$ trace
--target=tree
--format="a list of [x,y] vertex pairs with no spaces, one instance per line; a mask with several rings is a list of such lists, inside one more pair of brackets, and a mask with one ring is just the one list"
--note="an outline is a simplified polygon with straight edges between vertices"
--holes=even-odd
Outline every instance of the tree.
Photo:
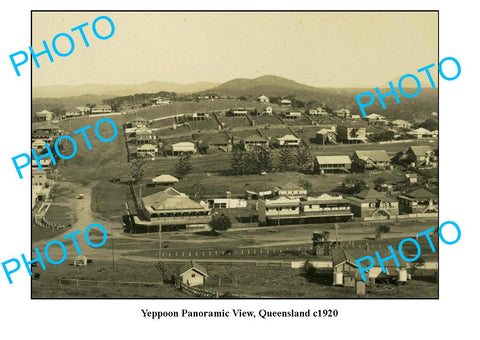
[[198,183],[194,183],[192,187],[192,190],[194,194],[194,198],[202,198],[205,193],[206,190],[204,185],[200,183],[196,182]]
[[353,194],[358,193],[363,190],[367,188],[365,181],[361,179],[354,177],[349,177],[344,180],[342,184],[341,183],[340,191],[347,194]]
[[378,234],[389,233],[390,231],[390,227],[387,225],[380,225],[380,226],[376,228],[377,235]]
[[382,185],[386,183],[386,179],[383,177],[379,177],[377,178],[373,181],[373,182],[375,186],[375,189],[378,190],[381,186]]
[[299,179],[297,183],[298,183],[299,186],[303,188],[309,192],[312,190],[312,183],[310,181],[303,179]]
[[231,226],[231,222],[228,216],[222,214],[220,215],[215,215],[209,223],[210,228],[215,232],[228,230]]
[[243,166],[245,170],[245,174],[258,174],[262,172],[270,172],[272,169],[272,160],[270,152],[269,147],[257,146],[245,152],[242,162]]
[[132,183],[135,184],[139,184],[143,181],[144,175],[144,171],[145,161],[141,158],[134,160],[130,163],[130,178]]
[[420,256],[419,258],[412,263],[411,268],[411,274],[413,278],[413,274],[414,275],[417,268],[424,265],[425,263],[425,262],[424,258]]
[[192,166],[190,162],[190,155],[181,155],[179,158],[177,163],[175,167],[175,175],[181,179],[183,178],[191,172],[193,167]]
[[281,148],[279,155],[278,162],[278,168],[280,172],[286,171],[293,170],[294,166],[294,156],[293,156],[291,148],[283,147],[285,148]]
[[233,174],[238,175],[244,175],[245,173],[244,159],[245,153],[244,151],[238,148],[234,148],[231,158],[231,167]]
[[310,277],[314,276],[317,274],[317,270],[312,263],[311,264],[309,260],[306,260],[301,268],[301,270],[305,276]]
[[312,163],[312,159],[309,148],[304,146],[301,146],[297,151],[295,155],[295,163],[297,167],[297,169],[302,170],[300,171],[311,169]]

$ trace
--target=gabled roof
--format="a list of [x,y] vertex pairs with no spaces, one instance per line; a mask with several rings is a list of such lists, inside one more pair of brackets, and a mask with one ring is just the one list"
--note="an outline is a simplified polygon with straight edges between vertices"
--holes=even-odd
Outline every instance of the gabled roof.
[[45,109],[39,112],[36,113],[38,114],[51,114],[53,113]]
[[357,150],[356,152],[355,150],[355,155],[360,159],[371,159],[376,162],[386,162],[390,161],[390,159],[386,151],[384,150]]
[[416,134],[430,134],[432,133],[428,130],[424,128],[420,128],[413,130],[409,133]]
[[[432,148],[429,146],[412,146],[408,149],[416,156],[425,156],[426,153],[433,152]],[[408,150],[407,151],[408,153]]]
[[204,266],[201,265],[193,261],[190,261],[190,263],[188,263],[182,266],[180,270],[180,274],[179,275],[181,276],[191,269],[192,269],[202,274],[207,277],[208,277],[208,274]]
[[194,143],[190,142],[180,142],[178,143],[172,144],[172,147],[193,147],[195,146]]
[[416,199],[427,198],[437,198],[438,196],[422,188],[418,188],[420,189],[416,189],[405,194],[405,196],[412,198],[418,198]]
[[323,128],[321,129],[315,133],[317,134],[321,134],[323,135],[328,133],[332,133],[336,134],[335,132],[330,129]]
[[137,133],[135,134],[151,134],[152,132],[152,130],[147,128],[143,126],[136,128],[135,132]]
[[[374,260],[374,267],[381,267],[375,254],[375,250],[353,249],[332,249],[332,258],[333,266],[335,267],[345,262],[352,264],[352,266],[357,267],[356,262],[359,259],[365,256],[371,256]],[[377,250],[382,259],[392,255],[389,249],[385,247]],[[407,262],[401,257],[396,249],[394,249],[395,256],[398,260],[400,267],[407,267]],[[393,258],[383,262],[384,267],[397,267],[395,260]]]
[[317,159],[318,164],[351,164],[351,161],[349,156],[345,155],[338,155],[336,156],[316,156],[316,161]]
[[386,197],[386,195],[373,189],[369,188],[370,189],[366,189],[355,195],[357,197],[363,199],[382,199]]
[[373,113],[369,115],[368,114],[366,118],[369,119],[384,119],[387,117],[374,113]]
[[168,174],[164,174],[166,175],[160,175],[152,179],[152,182],[157,183],[172,183],[180,181],[175,177]]
[[156,149],[158,148],[154,145],[150,144],[145,144],[141,145],[141,146],[136,149],[138,150],[147,150]]
[[204,210],[205,208],[200,204],[192,200],[187,196],[179,192],[172,188],[167,188],[166,190],[155,193],[151,195],[147,196],[142,199],[145,207],[150,208],[154,210],[180,210],[199,209]]
[[251,135],[248,137],[243,139],[244,143],[245,141],[250,142],[267,142],[267,140],[260,136],[256,135]]
[[282,141],[299,141],[301,140],[293,135],[289,134],[290,135],[286,135],[282,137],[277,138],[277,140]]

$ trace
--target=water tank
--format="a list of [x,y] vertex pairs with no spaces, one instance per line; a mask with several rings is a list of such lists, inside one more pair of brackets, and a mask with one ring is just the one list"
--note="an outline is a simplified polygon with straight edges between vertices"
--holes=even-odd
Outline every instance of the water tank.
[[333,285],[343,285],[343,272],[334,272],[333,275]]
[[407,270],[404,268],[400,268],[397,273],[397,281],[400,282],[407,282]]

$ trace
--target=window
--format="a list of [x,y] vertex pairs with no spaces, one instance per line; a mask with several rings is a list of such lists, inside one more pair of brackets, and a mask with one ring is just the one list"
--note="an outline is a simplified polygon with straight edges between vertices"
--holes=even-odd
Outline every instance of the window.
[[192,272],[191,277],[194,278],[195,276],[194,272],[193,274]]
[[292,206],[291,210],[295,210],[297,208],[293,207]]

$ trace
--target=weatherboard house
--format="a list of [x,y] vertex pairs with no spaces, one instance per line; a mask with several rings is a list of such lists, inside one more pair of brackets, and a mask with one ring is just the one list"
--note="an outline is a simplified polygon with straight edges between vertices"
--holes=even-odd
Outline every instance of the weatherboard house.
[[430,213],[428,212],[438,213],[438,196],[422,188],[420,188],[409,192],[403,195],[398,196],[399,203],[400,205],[400,209],[408,213]]
[[134,216],[134,220],[137,231],[144,230],[157,231],[160,227],[163,231],[178,230],[203,229],[207,227],[211,219],[210,213],[210,209],[206,206],[191,199],[186,195],[170,187],[164,190],[145,197],[139,200],[140,206],[142,213],[142,218],[138,216]]
[[256,135],[252,135],[246,138],[245,138],[241,141],[245,150],[248,150],[257,147],[267,147],[268,145],[268,141],[264,138],[260,136]]
[[[356,262],[356,260],[366,256],[376,258],[374,251],[358,249],[332,249],[333,285],[337,285],[349,287],[354,287],[356,282],[363,280]],[[378,261],[374,261],[373,267],[368,270],[364,273],[368,283],[373,284],[382,279],[395,279],[400,282],[405,282],[407,279],[406,270],[408,264],[400,255],[397,250],[394,249],[395,256],[398,262],[398,267],[396,261],[391,257],[382,263],[385,269],[384,273]],[[377,250],[380,257],[386,259],[392,255],[391,251],[386,247]],[[362,262],[362,267],[366,266],[367,262]]]
[[399,202],[394,197],[388,196],[385,194],[372,189],[366,189],[353,196],[348,198],[351,206],[351,210],[354,214],[357,217],[365,219],[388,219],[393,218],[399,214]]
[[362,164],[367,169],[385,169],[390,167],[391,163],[390,158],[385,150],[356,150],[352,157],[352,162],[356,162]]
[[190,262],[181,267],[179,276],[183,284],[190,286],[201,286],[205,285],[205,282],[208,277],[208,274],[205,267],[191,260]]
[[111,113],[112,111],[112,110],[111,106],[107,105],[98,105],[100,106],[96,106],[91,109],[91,114],[98,114]]
[[348,155],[333,155],[331,156],[316,156],[314,160],[314,168],[315,172],[318,172],[322,174],[326,172],[346,172],[348,173],[351,168],[352,163]]
[[269,98],[267,96],[263,95],[259,96],[257,100],[262,103],[269,103]]

